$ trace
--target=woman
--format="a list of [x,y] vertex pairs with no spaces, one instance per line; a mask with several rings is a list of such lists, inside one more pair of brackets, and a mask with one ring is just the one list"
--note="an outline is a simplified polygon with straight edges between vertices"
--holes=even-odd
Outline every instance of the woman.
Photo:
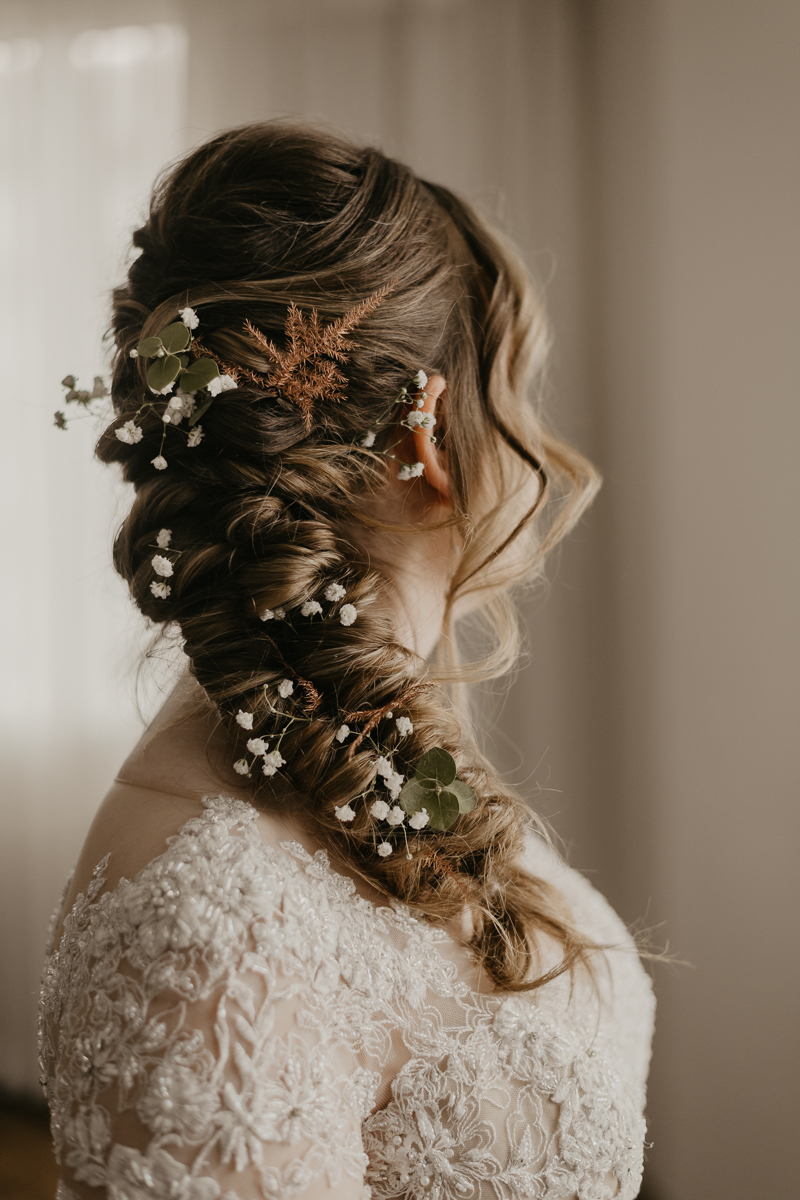
[[465,203],[381,154],[293,124],[265,123],[221,134],[190,154],[158,186],[125,284],[114,293],[114,420],[98,442],[101,460],[120,463],[136,497],[116,540],[115,563],[144,615],[181,635],[188,669],[130,757],[97,814],[62,908],[42,993],[42,1063],[63,1181],[58,1197],[203,1200],[287,1197],[634,1197],[639,1185],[644,1128],[642,1112],[652,1018],[652,996],[630,940],[603,900],[552,853],[539,825],[476,750],[450,686],[468,677],[451,652],[453,619],[480,607],[497,636],[488,671],[503,671],[516,653],[508,588],[530,575],[591,499],[597,479],[586,461],[545,432],[525,399],[529,380],[542,368],[545,325],[516,258]]

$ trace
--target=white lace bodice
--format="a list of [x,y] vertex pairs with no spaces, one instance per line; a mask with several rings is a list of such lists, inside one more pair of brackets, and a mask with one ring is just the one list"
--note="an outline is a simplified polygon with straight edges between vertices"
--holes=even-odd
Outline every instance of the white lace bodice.
[[628,1200],[638,1193],[644,1132],[642,1115],[653,1006],[649,983],[616,916],[584,879],[561,865],[550,865],[581,926],[598,940],[616,945],[597,969],[597,991],[579,974],[573,988],[564,976],[534,992],[508,996],[481,990],[469,959],[449,936],[399,906],[379,908],[356,893],[353,882],[331,870],[323,851],[312,856],[296,843],[268,846],[257,831],[254,809],[239,800],[205,800],[204,807],[135,878],[104,891],[105,858],[66,918],[62,935],[46,964],[41,1001],[41,1061],[56,1150],[64,1177],[58,1200],[96,1196],[119,1200],[282,1200],[296,1195],[451,1200],[522,1197]]

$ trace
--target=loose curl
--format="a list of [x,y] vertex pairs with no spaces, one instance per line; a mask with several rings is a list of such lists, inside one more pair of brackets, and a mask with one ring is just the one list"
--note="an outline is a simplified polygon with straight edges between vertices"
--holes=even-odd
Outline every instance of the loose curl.
[[[385,457],[353,447],[420,366],[447,379],[442,430],[459,549],[447,602],[445,648],[457,604],[474,592],[498,637],[485,672],[500,673],[517,654],[509,586],[538,569],[547,550],[572,526],[596,490],[597,477],[586,460],[546,432],[526,399],[530,378],[542,370],[547,339],[545,322],[524,270],[508,246],[463,201],[379,152],[291,122],[266,122],[219,134],[166,174],[155,190],[147,222],[132,238],[139,253],[113,299],[115,420],[98,440],[99,459],[120,464],[136,498],[115,542],[115,564],[142,612],[155,622],[179,626],[191,670],[225,722],[233,748],[243,737],[234,717],[239,708],[253,712],[255,732],[269,731],[275,719],[264,696],[290,670],[320,701],[306,704],[308,719],[282,741],[293,794],[280,800],[266,779],[251,780],[254,803],[295,805],[336,862],[434,920],[471,914],[473,951],[498,988],[530,990],[577,963],[589,949],[556,890],[520,868],[525,829],[537,820],[481,756],[440,683],[476,675],[445,660],[437,673],[398,641],[389,613],[389,582],[360,549],[354,529],[375,523],[367,508],[389,479]],[[131,446],[114,434],[150,398],[131,348],[169,323],[186,304],[200,314],[203,345],[226,362],[264,371],[267,365],[242,332],[247,318],[280,344],[289,302],[331,321],[391,280],[394,289],[355,331],[346,403],[320,405],[309,432],[298,407],[247,382],[217,400],[203,417],[204,441],[193,449],[176,432],[167,442],[168,471],[155,472],[151,462],[161,442],[160,402],[138,419],[145,436]],[[444,833],[426,829],[413,835],[412,854],[375,855],[372,821],[363,804],[348,827],[336,820],[333,810],[371,786],[375,753],[363,742],[351,756],[334,739],[344,714],[377,710],[391,702],[412,719],[413,735],[386,734],[383,743],[406,773],[433,745],[447,748],[479,803]],[[359,611],[356,623],[258,620],[262,610],[297,607],[336,580]],[[154,535],[166,525],[180,554],[167,600],[150,592]],[[509,519],[531,470],[540,476],[539,494],[531,510]],[[561,963],[543,972],[539,951],[543,934],[561,943]],[[526,549],[513,561],[508,549],[522,538]]]

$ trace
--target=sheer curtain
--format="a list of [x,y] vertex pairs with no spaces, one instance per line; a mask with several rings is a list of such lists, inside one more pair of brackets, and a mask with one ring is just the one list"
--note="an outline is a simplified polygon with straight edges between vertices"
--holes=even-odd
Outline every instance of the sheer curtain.
[[107,317],[107,292],[120,275],[129,231],[139,217],[152,179],[166,160],[184,148],[188,42],[184,26],[172,20],[94,29],[81,23],[74,5],[65,21],[32,7],[16,29],[0,28],[0,318],[3,417],[0,444],[0,511],[5,585],[0,593],[3,687],[0,693],[4,788],[0,850],[0,1058],[3,1086],[17,1089],[35,1084],[35,996],[45,924],[99,799],[140,726],[134,702],[133,675],[144,633],[109,565],[111,533],[124,496],[112,473],[92,462],[93,426],[76,420],[65,433],[53,427],[53,410],[62,407],[60,379],[69,372],[87,381],[107,367],[102,337]]

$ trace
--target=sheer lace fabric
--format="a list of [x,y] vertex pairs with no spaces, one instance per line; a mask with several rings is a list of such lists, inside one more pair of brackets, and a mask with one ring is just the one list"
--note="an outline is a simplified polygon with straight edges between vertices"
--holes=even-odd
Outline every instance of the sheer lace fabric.
[[628,1200],[638,1193],[644,1133],[643,1108],[653,1009],[650,986],[618,918],[581,876],[543,858],[544,848],[531,843],[532,870],[551,873],[587,932],[620,948],[605,953],[596,993],[585,980],[558,979],[531,994],[510,996],[478,990],[469,957],[449,936],[399,906],[379,908],[357,894],[352,882],[331,869],[323,852],[310,856],[298,843],[265,844],[257,830],[254,810],[238,800],[212,799],[134,879],[103,890],[108,858],[98,865],[85,895],[79,896],[47,961],[41,997],[41,1063],[63,1182],[58,1200],[106,1195],[109,1200],[285,1200],[296,1195],[447,1200],[518,1197]]

